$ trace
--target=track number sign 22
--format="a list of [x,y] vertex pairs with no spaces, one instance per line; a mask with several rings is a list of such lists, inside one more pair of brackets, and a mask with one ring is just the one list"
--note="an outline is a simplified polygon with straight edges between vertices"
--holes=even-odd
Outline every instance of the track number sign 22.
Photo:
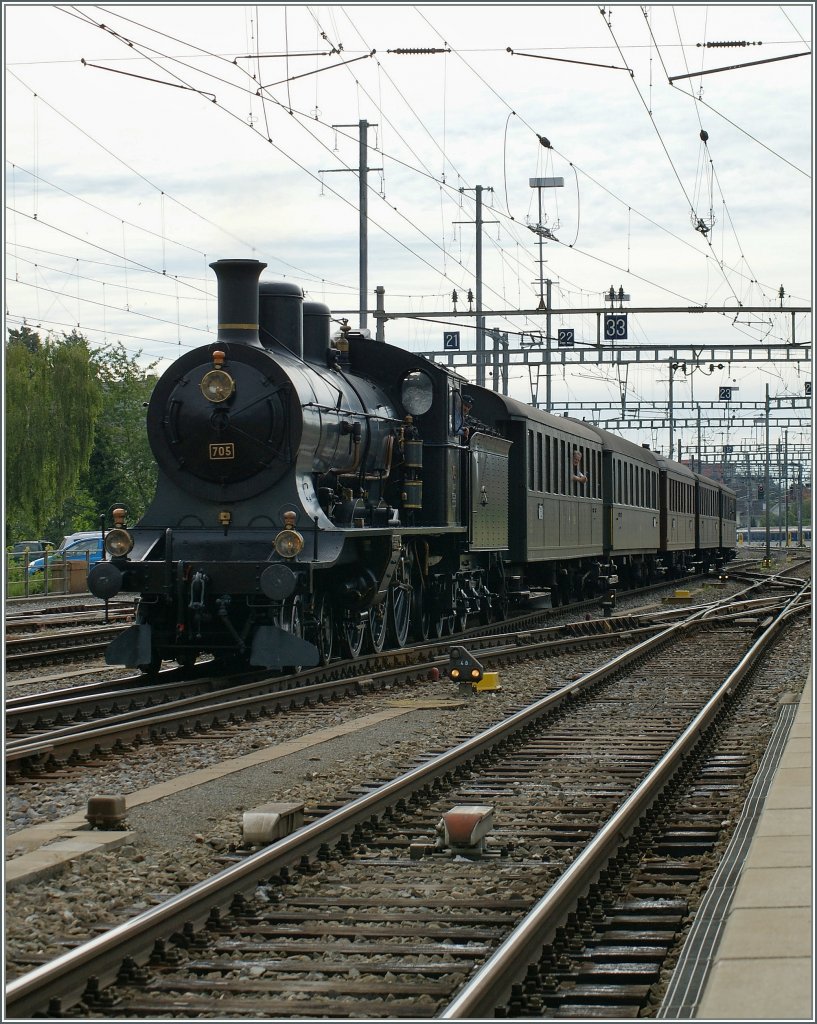
[[606,340],[626,340],[628,336],[627,331],[627,313],[616,313],[614,314],[604,314],[604,336]]

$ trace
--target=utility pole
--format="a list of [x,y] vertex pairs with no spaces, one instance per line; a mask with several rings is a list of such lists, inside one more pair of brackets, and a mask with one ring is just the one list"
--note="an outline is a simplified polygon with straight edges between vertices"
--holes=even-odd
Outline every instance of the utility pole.
[[552,281],[549,279],[545,282],[546,286],[546,346],[545,350],[546,368],[546,411],[551,413],[552,405],[552,377],[551,354],[551,328],[552,316],[551,309]]
[[701,415],[700,404],[697,407],[697,467],[698,474],[702,472],[701,452]]
[[798,547],[804,547],[803,530],[803,497],[802,474],[802,462],[798,463]]
[[770,414],[769,387],[768,382],[765,386],[765,443],[766,451],[764,492],[765,518],[766,522],[765,533],[765,558],[762,564],[767,568],[771,568],[770,545],[770,519],[769,515],[770,481]]
[[[367,133],[369,127],[377,127],[364,120],[360,120],[357,125],[334,125],[335,128],[359,128],[359,165],[358,169],[359,181],[359,327],[364,330],[367,325],[368,293],[368,194],[367,174],[371,171],[381,171],[382,168],[368,168],[368,150]],[[351,167],[318,171],[320,174],[329,173],[345,173],[352,170]]]
[[493,340],[493,358],[494,374],[492,387],[494,391],[508,396],[508,362],[507,358],[508,344],[508,332],[503,333],[496,329],[487,329],[485,333]]
[[479,185],[473,189],[459,188],[460,194],[469,191],[475,191],[476,197],[476,217],[475,222],[454,222],[458,223],[476,223],[476,279],[475,283],[476,305],[476,385],[485,387],[485,370],[486,364],[485,341],[485,319],[482,313],[482,230],[484,223],[497,223],[496,221],[484,222],[482,215],[482,193],[487,190],[493,193],[493,188]]
[[[550,413],[552,406],[551,361],[551,338],[552,308],[551,293],[552,283],[550,279],[544,280],[544,268],[543,245],[546,238],[556,240],[552,232],[543,225],[542,204],[542,188],[555,188],[564,187],[564,180],[562,177],[554,178],[529,178],[529,186],[537,189],[538,201],[538,224],[530,229],[538,236],[539,261],[539,311],[546,310],[545,364],[546,374],[546,411]],[[544,293],[544,286],[546,286],[546,299]]]
[[669,422],[669,457],[672,461],[674,457],[674,416],[673,395],[674,375],[675,369],[682,368],[686,373],[686,362],[680,363],[670,359],[669,364],[668,420]]

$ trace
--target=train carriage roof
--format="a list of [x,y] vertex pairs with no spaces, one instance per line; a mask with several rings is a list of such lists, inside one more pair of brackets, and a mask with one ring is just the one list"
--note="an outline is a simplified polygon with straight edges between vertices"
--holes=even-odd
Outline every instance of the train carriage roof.
[[735,491],[723,481],[712,478],[698,472],[694,472],[695,479],[701,484],[733,496],[735,495]]
[[[600,440],[596,430],[585,423],[565,416],[557,416],[507,396],[489,392],[493,398],[499,399],[505,409],[505,414],[510,418],[524,419],[541,424],[545,427],[558,432],[567,433],[584,443],[591,442],[598,444]],[[477,411],[479,408],[479,395],[474,387],[469,387],[470,392],[477,395]]]
[[625,438],[598,427],[592,427],[594,432],[602,442],[604,449],[650,465],[654,469],[658,469],[658,455],[647,447],[640,445]]
[[653,453],[659,465],[660,469],[677,478],[684,479],[687,483],[694,484],[696,475],[693,471],[683,464],[667,459],[663,456],[657,453]]

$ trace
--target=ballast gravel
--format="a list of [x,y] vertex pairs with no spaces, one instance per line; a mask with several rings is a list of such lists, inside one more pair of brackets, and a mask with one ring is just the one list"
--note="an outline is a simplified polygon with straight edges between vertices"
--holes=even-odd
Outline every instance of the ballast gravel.
[[[89,854],[65,866],[54,875],[7,889],[5,910],[7,975],[9,980],[200,881],[224,867],[224,855],[241,843],[242,811],[271,800],[302,802],[311,806],[347,799],[356,787],[389,778],[575,678],[610,657],[608,648],[582,652],[501,670],[501,691],[469,696],[465,701],[448,680],[428,681],[309,709],[299,709],[230,728],[230,738],[165,743],[111,759],[110,764],[72,773],[60,779],[23,783],[7,790],[5,858],[21,855],[14,845],[14,832],[38,822],[51,821],[85,808],[90,795],[130,793],[215,763],[379,712],[390,699],[417,701],[416,707],[391,720],[217,780],[129,811],[126,825],[134,834],[121,848]],[[803,685],[810,665],[810,630],[806,622],[795,628],[761,671],[773,672],[795,692]],[[422,701],[451,699],[449,708],[422,708]],[[702,588],[695,600],[710,601],[713,595]]]

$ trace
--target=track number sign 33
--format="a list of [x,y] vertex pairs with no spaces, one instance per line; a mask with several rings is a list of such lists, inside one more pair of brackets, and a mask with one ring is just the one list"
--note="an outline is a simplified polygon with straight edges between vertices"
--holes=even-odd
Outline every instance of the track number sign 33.
[[604,336],[606,340],[626,340],[628,336],[627,331],[627,313],[604,314]]

